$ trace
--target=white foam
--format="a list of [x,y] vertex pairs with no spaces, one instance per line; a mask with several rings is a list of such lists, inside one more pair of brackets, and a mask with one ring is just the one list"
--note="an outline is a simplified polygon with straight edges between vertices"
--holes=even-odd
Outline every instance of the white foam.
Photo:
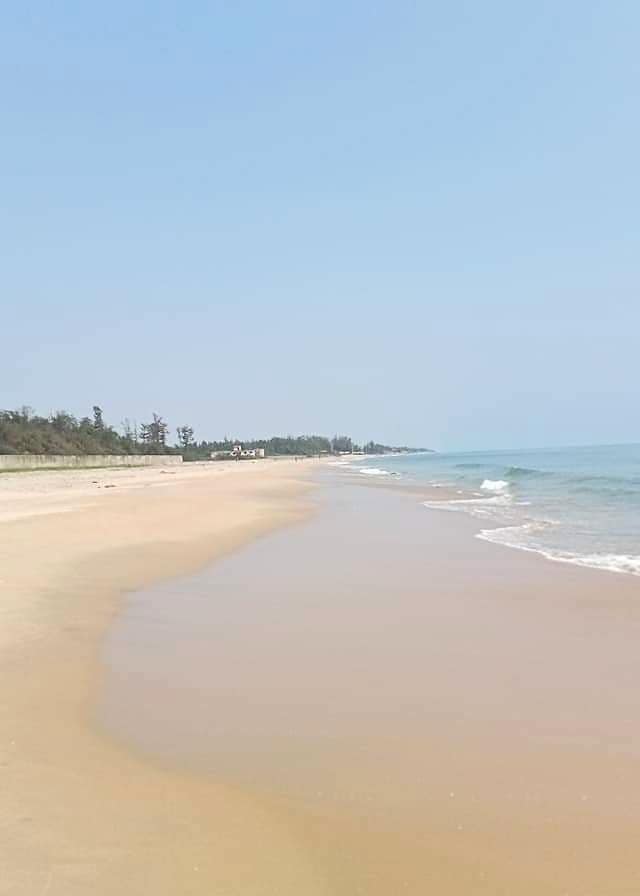
[[449,509],[453,510],[460,509],[467,507],[505,506],[512,504],[509,495],[496,495],[491,497],[479,497],[422,502],[424,507],[439,509]]
[[640,575],[640,555],[616,554],[582,554],[544,549],[539,547],[523,544],[518,540],[518,534],[539,530],[551,524],[550,522],[537,522],[513,526],[481,530],[476,537],[482,540],[512,548],[538,554],[552,561],[566,563],[579,566],[613,572]]
[[509,486],[509,482],[502,480],[497,480],[485,479],[481,485],[481,489],[485,491],[496,492],[503,492],[507,490]]
[[640,555],[612,554],[599,554],[566,556],[554,555],[549,551],[548,558],[577,565],[617,572],[640,575]]
[[531,521],[520,524],[482,530],[476,536],[480,539],[507,546],[521,549],[534,550],[532,546],[524,545],[521,541],[517,540],[519,535],[525,534],[546,529],[554,523],[549,520],[543,521]]
[[375,476],[382,476],[395,475],[389,471],[373,467],[369,468],[361,468],[359,471],[361,474]]

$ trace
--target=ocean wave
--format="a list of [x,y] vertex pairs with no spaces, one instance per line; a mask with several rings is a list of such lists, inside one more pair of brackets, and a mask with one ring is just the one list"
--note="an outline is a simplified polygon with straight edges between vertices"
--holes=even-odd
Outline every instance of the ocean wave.
[[361,474],[373,476],[383,476],[398,475],[397,473],[382,469],[373,467],[369,468],[361,468],[359,471]]
[[537,521],[519,525],[481,530],[476,536],[479,539],[519,550],[538,554],[552,561],[566,563],[583,567],[640,576],[640,555],[607,553],[599,554],[583,554],[545,548],[539,546],[522,543],[518,538],[524,534],[528,535],[554,524],[553,521]]
[[[488,453],[477,456],[453,456],[440,465],[430,467],[425,478],[444,480],[453,487],[448,494],[439,489],[425,496],[424,507],[436,510],[458,511],[475,519],[478,524],[473,530],[483,539],[515,548],[535,552],[551,560],[585,567],[640,575],[640,445],[623,451],[597,452],[564,449],[552,452]],[[555,519],[551,529],[537,531],[543,524],[531,521]]]
[[576,565],[628,574],[640,575],[640,555],[618,554],[601,554],[569,555],[553,554],[553,552],[547,552],[547,556],[552,559],[562,562],[572,563]]
[[423,506],[434,509],[449,509],[453,510],[460,509],[466,509],[464,507],[509,506],[512,502],[508,495],[495,495],[491,497],[486,497],[482,496],[478,497],[432,501],[426,501],[422,502]]
[[485,479],[480,486],[482,490],[492,492],[503,492],[507,490],[509,486],[509,482],[504,480],[499,480]]
[[509,479],[530,477],[549,476],[555,475],[553,472],[540,470],[535,468],[522,467],[518,466],[512,466],[507,469],[505,474]]
[[622,487],[617,484],[605,484],[602,480],[596,485],[576,485],[571,488],[571,493],[575,495],[593,495],[602,497],[608,499],[616,498],[625,499],[638,497],[639,491],[637,486],[629,488]]
[[637,489],[640,485],[640,477],[636,475],[623,475],[625,476],[606,474],[584,474],[580,475],[572,474],[568,474],[567,477],[571,484],[576,487],[595,483],[598,486],[608,485],[619,486],[626,488],[630,486]]
[[512,525],[481,530],[477,535],[478,538],[511,547],[534,550],[530,546],[523,543],[517,539],[524,534],[529,535],[534,532],[541,532],[556,524],[554,520],[530,520],[526,522]]

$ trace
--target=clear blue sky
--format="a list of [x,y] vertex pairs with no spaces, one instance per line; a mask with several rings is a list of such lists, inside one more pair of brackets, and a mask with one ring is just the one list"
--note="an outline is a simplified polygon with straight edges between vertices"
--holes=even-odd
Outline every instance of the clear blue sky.
[[439,2],[87,3],[6,3],[0,14],[0,187],[1,291],[0,406],[32,405],[41,413],[62,407],[81,415],[100,402],[110,422],[162,413],[172,426],[190,422],[200,437],[316,431],[455,449],[640,440],[640,5],[636,2]]

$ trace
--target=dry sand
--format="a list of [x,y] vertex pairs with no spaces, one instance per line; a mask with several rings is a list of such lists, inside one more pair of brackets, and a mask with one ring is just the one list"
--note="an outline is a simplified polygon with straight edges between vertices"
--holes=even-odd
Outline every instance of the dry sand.
[[328,893],[326,885],[280,809],[237,788],[143,762],[97,733],[90,723],[92,699],[100,679],[99,644],[124,592],[198,567],[274,526],[289,524],[308,513],[306,473],[310,463],[281,462],[197,465],[184,468],[25,473],[0,475],[0,646],[0,893],[14,896],[74,896],[78,894],[205,894]]

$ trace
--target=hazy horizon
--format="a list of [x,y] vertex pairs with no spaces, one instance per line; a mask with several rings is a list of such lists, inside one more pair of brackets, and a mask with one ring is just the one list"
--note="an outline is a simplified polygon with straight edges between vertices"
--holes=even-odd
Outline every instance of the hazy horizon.
[[11,8],[3,12],[0,168],[3,188],[2,345],[0,408],[30,405],[40,414],[62,408],[82,417],[98,403],[110,424],[162,414],[173,428],[190,423],[199,439],[317,433],[455,451],[640,442],[638,333],[640,329],[637,209],[640,201],[637,43],[640,9],[635,3],[540,3],[527,9],[495,2],[412,5],[249,3],[241,10],[197,2],[182,10],[165,4]]
[[[336,436],[350,436],[355,444],[361,447],[371,440],[392,447],[407,447],[415,449],[422,449],[443,454],[475,454],[508,453],[522,451],[556,451],[640,446],[640,441],[565,443],[550,443],[534,445],[480,445],[472,447],[460,447],[452,446],[441,448],[429,444],[414,442],[400,438],[394,442],[378,438],[376,433],[360,434],[349,431],[328,430],[323,431],[313,427],[304,431],[290,428],[277,431],[266,430],[262,432],[227,432],[221,433],[195,432],[196,442],[204,441],[217,442],[227,440],[252,441],[274,437],[318,436],[332,438]],[[21,410],[28,407],[35,416],[51,416],[60,411],[71,413],[78,420],[83,417],[92,418],[92,408],[81,409],[77,412],[70,408],[61,406],[44,411],[26,403],[9,408],[0,408],[0,410]],[[154,411],[140,418],[124,417],[118,420],[109,418],[105,415],[104,423],[123,435],[126,426],[137,427],[142,423],[149,423]],[[166,445],[172,446],[177,443],[176,427],[190,422],[167,421],[170,427]]]

